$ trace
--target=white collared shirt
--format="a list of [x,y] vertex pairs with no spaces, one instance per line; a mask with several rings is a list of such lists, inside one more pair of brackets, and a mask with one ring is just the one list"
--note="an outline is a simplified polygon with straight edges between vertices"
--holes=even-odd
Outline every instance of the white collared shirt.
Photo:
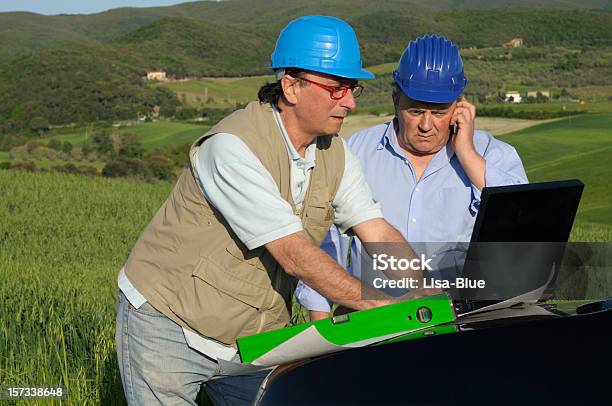
[[[275,240],[303,230],[300,218],[294,214],[290,204],[282,197],[274,180],[261,162],[241,139],[233,134],[218,133],[203,143],[196,152],[195,165],[203,195],[223,216],[240,240],[251,250]],[[372,200],[370,188],[365,181],[359,161],[343,142],[345,153],[345,166],[343,176],[332,204],[336,212],[334,222],[343,231],[370,219],[383,217],[380,205]],[[283,137],[291,163],[290,167],[291,193],[296,207],[303,205],[312,170],[315,166],[316,143],[309,145],[306,149],[304,158],[300,156],[287,134],[278,111],[274,108],[274,116]],[[183,328],[188,346],[214,359],[231,360],[236,353],[236,349],[190,331]],[[119,276],[119,287],[133,306],[137,308],[147,301],[130,282],[122,269]]]

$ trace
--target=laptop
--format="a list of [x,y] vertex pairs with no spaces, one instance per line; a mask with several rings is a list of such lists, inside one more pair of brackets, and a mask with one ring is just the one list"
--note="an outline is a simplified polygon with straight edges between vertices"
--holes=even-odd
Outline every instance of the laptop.
[[[551,297],[556,277],[563,257],[564,249],[569,237],[584,187],[580,180],[559,181],[483,188],[480,207],[478,212],[461,277],[472,283],[467,288],[453,289],[449,292],[454,301],[457,314],[464,314],[502,301],[521,302],[520,297],[528,293],[541,299]],[[477,281],[484,281],[484,285],[476,286]]]

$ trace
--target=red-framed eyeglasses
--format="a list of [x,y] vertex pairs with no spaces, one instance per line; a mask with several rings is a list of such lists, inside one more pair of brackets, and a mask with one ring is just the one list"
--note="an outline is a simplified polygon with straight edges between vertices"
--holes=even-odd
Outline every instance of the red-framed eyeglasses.
[[310,83],[323,89],[328,91],[330,95],[331,99],[336,100],[342,99],[350,89],[355,98],[360,96],[363,90],[363,86],[356,84],[349,86],[345,85],[335,86],[326,85],[321,83],[304,78],[297,78],[300,80]]

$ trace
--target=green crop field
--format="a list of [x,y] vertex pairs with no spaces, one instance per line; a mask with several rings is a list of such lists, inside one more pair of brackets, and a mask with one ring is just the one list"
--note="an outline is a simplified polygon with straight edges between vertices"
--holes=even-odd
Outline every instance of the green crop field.
[[[34,384],[63,385],[68,389],[67,405],[123,404],[123,396],[115,354],[114,326],[117,274],[139,234],[172,188],[171,183],[150,184],[124,180],[111,180],[53,173],[34,173],[0,170],[0,189],[3,199],[0,209],[0,260],[3,276],[0,280],[0,295],[3,299],[0,316],[0,382],[18,385]],[[609,197],[612,172],[609,168],[612,117],[607,113],[565,119],[536,126],[500,137],[515,146],[521,155],[531,181],[578,178],[586,182],[586,189],[571,239],[575,241],[612,241],[612,208]],[[141,129],[143,137],[161,132],[151,130],[156,124],[129,127]]]
[[[116,357],[114,336],[117,275],[137,238],[173,187],[172,183],[83,176],[52,172],[67,163],[101,168],[119,153],[88,142],[96,132],[104,135],[113,122],[116,133],[134,132],[145,149],[142,165],[150,155],[161,167],[167,156],[174,164],[183,148],[162,148],[192,142],[229,110],[257,98],[257,90],[272,79],[269,62],[277,34],[288,21],[305,14],[333,14],[350,21],[358,35],[364,63],[378,77],[361,82],[366,87],[348,123],[356,128],[372,124],[393,110],[390,94],[391,75],[408,40],[427,33],[441,33],[460,45],[468,84],[464,95],[477,104],[482,124],[518,149],[531,182],[577,178],[587,184],[570,240],[612,243],[612,164],[612,29],[611,0],[513,1],[521,7],[503,7],[500,0],[423,2],[387,0],[381,2],[236,0],[219,2],[204,1],[159,8],[126,8],[92,14],[45,16],[29,13],[0,13],[0,137],[8,136],[0,155],[0,168],[33,160],[40,172],[0,170],[0,386],[63,386],[68,390],[65,402],[41,400],[6,404],[125,405]],[[493,104],[507,90],[552,92],[551,102],[535,104]],[[48,144],[51,139],[94,148],[90,154],[66,145],[41,148],[35,142]],[[172,80],[160,82],[141,79],[149,70],[164,70]],[[501,45],[514,37],[526,40],[524,46],[511,49]],[[304,321],[305,311],[295,305],[294,322]],[[199,116],[209,119],[197,125],[179,121]],[[134,120],[142,116],[159,116],[163,119],[151,123]],[[588,284],[606,287],[601,274]],[[141,154],[133,138],[131,152],[120,157]],[[560,302],[559,307],[569,310],[569,302]],[[103,137],[116,143],[123,137]],[[157,148],[165,149],[159,154],[148,154]]]
[[[190,124],[186,123],[169,121],[158,121],[154,122],[119,127],[117,132],[131,132],[137,134],[143,146],[146,150],[150,150],[168,145],[172,145],[181,144],[194,141],[199,136],[205,133],[211,127],[208,125]],[[67,141],[78,147],[82,146],[91,130],[84,127],[73,132],[63,132],[57,135],[52,135],[49,139],[53,138],[62,142]]]
[[32,384],[63,385],[68,388],[67,405],[121,404],[122,394],[115,353],[114,338],[114,305],[117,291],[115,278],[132,245],[171,188],[169,183],[151,184],[51,174],[0,171],[0,192],[3,197],[0,207],[0,262],[2,266],[0,293],[3,302],[0,313],[0,382],[26,386]]

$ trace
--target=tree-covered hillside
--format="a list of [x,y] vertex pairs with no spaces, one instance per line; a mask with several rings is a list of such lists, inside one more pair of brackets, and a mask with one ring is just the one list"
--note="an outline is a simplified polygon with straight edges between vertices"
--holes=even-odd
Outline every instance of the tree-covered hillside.
[[269,55],[274,46],[274,37],[254,30],[188,18],[165,18],[117,39],[110,43],[119,53],[134,56],[139,65],[149,69],[163,69],[170,75],[179,77],[194,76],[234,76],[242,74],[260,74],[269,72]]
[[[382,0],[374,2],[367,0],[293,0],[289,2],[284,0],[226,0],[221,2],[195,1],[168,7],[138,8],[121,8],[90,15],[70,15],[44,16],[31,13],[0,13],[0,61],[5,61],[13,57],[29,53],[34,50],[71,42],[90,42],[107,41],[118,38],[161,19],[171,17],[183,17],[199,19],[209,22],[244,26],[273,35],[290,20],[300,15],[311,14],[335,15],[352,22],[376,13],[390,15],[419,16],[427,21],[432,19],[434,13],[498,9],[497,8],[530,8],[530,14],[538,14],[545,9],[553,9],[569,11],[580,10],[612,10],[612,2],[608,0],[544,0],[536,2],[529,0],[439,0],[435,2],[425,2],[418,0]],[[410,25],[396,25],[389,22],[388,27],[399,33],[413,29]],[[482,20],[472,29],[477,33]],[[548,18],[548,25],[554,25],[554,21]],[[455,25],[451,20],[451,27]]]
[[25,128],[38,129],[53,124],[62,124],[74,122],[88,122],[102,120],[131,119],[141,115],[150,114],[156,105],[164,112],[172,113],[179,103],[175,95],[165,89],[148,87],[141,79],[142,72],[133,65],[123,62],[113,49],[101,46],[72,46],[67,48],[43,50],[33,55],[0,66],[0,124],[2,129],[10,131]]
[[[0,121],[5,129],[27,127],[37,117],[36,124],[57,124],[105,119],[135,118],[137,114],[148,114],[157,106],[164,112],[173,112],[177,99],[162,89],[148,87],[141,77],[148,70],[164,70],[175,78],[206,76],[241,76],[268,73],[268,63],[278,31],[290,20],[305,14],[323,14],[340,16],[353,25],[359,38],[365,65],[395,63],[409,40],[427,33],[443,34],[464,48],[467,68],[472,71],[469,91],[480,96],[500,91],[505,82],[563,87],[575,85],[588,86],[612,85],[610,49],[612,45],[612,12],[590,9],[482,8],[479,1],[443,1],[433,4],[412,0],[386,0],[378,2],[329,0],[324,1],[235,0],[219,2],[193,2],[165,8],[121,9],[92,15],[46,17],[29,13],[0,13],[0,112]],[[514,50],[506,50],[500,47],[513,38],[522,38],[527,46]],[[573,1],[548,0],[538,5],[578,5]],[[388,77],[381,77],[379,85],[373,81],[372,88],[380,87],[381,94],[387,91]],[[593,0],[583,4],[588,7],[602,8],[607,4]],[[493,0],[488,6],[510,3]],[[366,103],[374,102],[377,97],[364,99]]]

